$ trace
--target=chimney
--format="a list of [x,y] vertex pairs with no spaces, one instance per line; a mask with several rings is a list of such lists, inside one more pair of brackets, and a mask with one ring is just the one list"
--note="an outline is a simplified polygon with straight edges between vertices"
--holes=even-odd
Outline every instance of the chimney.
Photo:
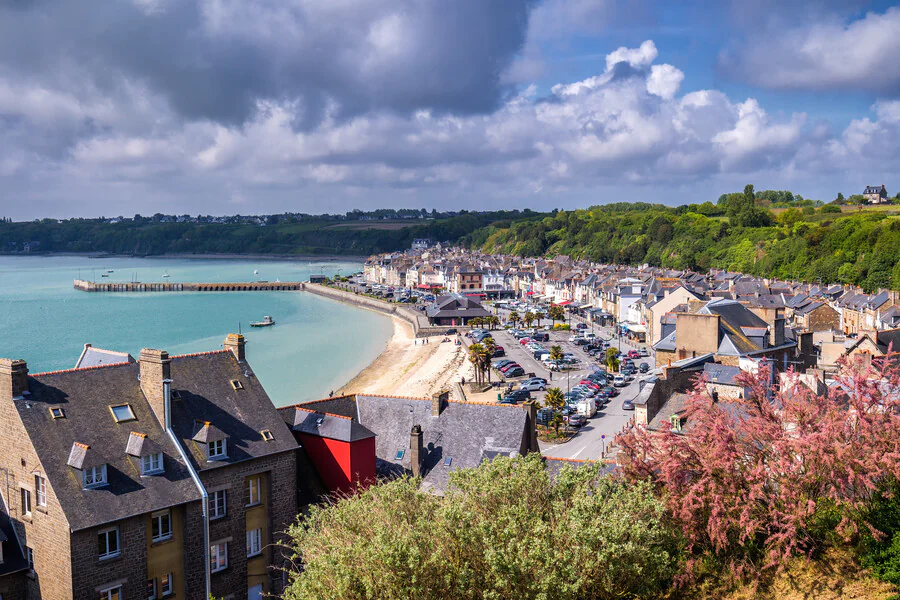
[[785,319],[780,313],[776,313],[776,316],[773,321],[773,325],[770,329],[770,345],[774,347],[779,346],[785,343],[785,333],[784,329],[785,325]]
[[224,348],[231,351],[239,362],[245,362],[245,347],[246,343],[243,335],[231,333],[226,338],[224,342]]
[[166,351],[145,348],[141,350],[139,359],[140,369],[140,386],[160,424],[165,428],[167,426],[165,404],[165,386],[164,381],[170,379],[170,358]]
[[526,425],[527,430],[525,434],[527,436],[525,452],[539,452],[540,450],[538,443],[537,432],[537,421],[538,403],[532,399],[524,403],[523,407],[527,414]]
[[28,371],[26,361],[22,360],[0,359],[0,398],[20,399],[28,393]]
[[440,415],[446,404],[449,399],[449,390],[443,390],[432,395],[432,415],[436,417]]
[[423,433],[420,425],[417,424],[412,427],[410,437],[410,468],[414,477],[422,477],[423,442]]

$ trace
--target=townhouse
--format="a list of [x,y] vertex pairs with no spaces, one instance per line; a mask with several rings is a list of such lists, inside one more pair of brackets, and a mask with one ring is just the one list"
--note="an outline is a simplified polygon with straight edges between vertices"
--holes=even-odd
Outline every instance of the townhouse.
[[14,535],[5,534],[4,551],[14,538],[28,568],[21,572],[21,593],[5,597],[49,600],[167,598],[257,598],[282,592],[284,559],[277,548],[284,530],[298,514],[298,446],[247,362],[243,336],[231,334],[219,351],[173,356],[163,350],[143,349],[137,361],[127,360],[55,372],[30,374],[24,360],[0,359],[0,465],[7,479],[2,494]]

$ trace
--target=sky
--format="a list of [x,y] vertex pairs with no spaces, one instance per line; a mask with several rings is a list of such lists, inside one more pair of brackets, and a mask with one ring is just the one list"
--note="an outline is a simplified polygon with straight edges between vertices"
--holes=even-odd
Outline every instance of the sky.
[[753,182],[757,189],[784,189],[825,201],[883,183],[896,195],[900,181],[900,6],[860,0],[708,0],[678,3],[645,0],[107,0],[0,0],[0,216],[16,219],[177,214],[341,213],[355,208],[500,209],[571,209],[622,200],[675,204],[710,201]]

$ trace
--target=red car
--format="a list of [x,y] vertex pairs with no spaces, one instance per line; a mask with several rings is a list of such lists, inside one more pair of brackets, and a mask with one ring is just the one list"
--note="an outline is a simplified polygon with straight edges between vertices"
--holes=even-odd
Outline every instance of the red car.
[[627,354],[629,358],[635,359],[640,357],[640,353],[638,351],[634,350],[629,350]]
[[517,363],[511,363],[508,365],[506,365],[499,370],[503,373],[505,373],[510,370],[516,368],[521,368],[521,366]]
[[522,345],[525,345],[531,342],[532,340],[531,338],[525,337],[527,338],[523,338],[518,342]]

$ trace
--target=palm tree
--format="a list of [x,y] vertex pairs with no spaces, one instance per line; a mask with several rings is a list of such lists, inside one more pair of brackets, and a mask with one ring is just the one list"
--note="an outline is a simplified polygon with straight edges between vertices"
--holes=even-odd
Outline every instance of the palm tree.
[[[560,388],[556,387],[548,389],[545,399],[545,404],[554,411],[554,415],[558,416],[558,412],[565,404],[565,398]],[[559,419],[554,419],[556,433],[558,434],[559,424]]]
[[533,312],[529,311],[527,312],[526,312],[523,319],[526,327],[529,327],[531,324],[535,319],[536,318]]
[[480,327],[483,323],[483,318],[481,317],[475,317],[469,320],[469,325],[473,327]]
[[500,319],[497,315],[493,315],[489,317],[490,321],[490,325],[492,330],[500,326]]
[[513,310],[509,315],[508,317],[508,321],[515,327],[517,323],[518,323],[520,319],[520,315],[517,311]]
[[468,352],[468,358],[475,368],[476,383],[482,383],[482,370],[484,347],[481,343],[475,343],[470,346]]
[[564,356],[561,346],[557,345],[553,345],[550,349],[550,356],[551,360],[562,360]]
[[489,337],[484,339],[480,345],[484,348],[483,349],[480,354],[480,360],[478,364],[483,373],[487,373],[487,380],[489,384],[491,381],[491,361],[496,347],[492,338]]

